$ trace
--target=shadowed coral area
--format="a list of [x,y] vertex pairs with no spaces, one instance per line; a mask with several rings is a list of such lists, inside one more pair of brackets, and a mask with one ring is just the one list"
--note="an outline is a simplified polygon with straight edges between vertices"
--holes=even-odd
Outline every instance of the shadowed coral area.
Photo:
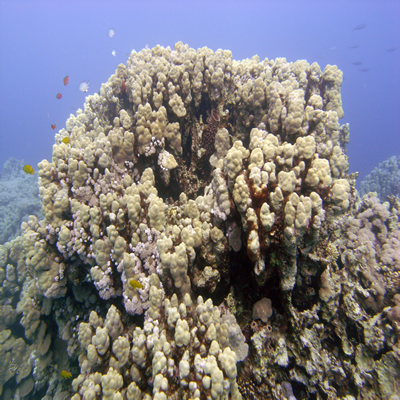
[[158,47],[131,54],[125,66],[121,64],[96,95],[86,97],[84,110],[79,110],[56,135],[52,160],[39,163],[39,189],[44,219],[32,216],[22,224],[22,235],[0,247],[0,278],[2,282],[0,351],[4,358],[0,376],[3,392],[32,398],[113,399],[319,399],[388,398],[398,394],[399,354],[399,199],[393,196],[384,204],[371,195],[360,198],[355,189],[355,175],[349,175],[345,144],[349,142],[349,127],[338,122],[343,116],[340,91],[343,73],[335,66],[320,67],[302,60],[290,64],[283,58],[261,61],[257,56],[236,62],[228,50],[192,49],[178,42],[174,49]]

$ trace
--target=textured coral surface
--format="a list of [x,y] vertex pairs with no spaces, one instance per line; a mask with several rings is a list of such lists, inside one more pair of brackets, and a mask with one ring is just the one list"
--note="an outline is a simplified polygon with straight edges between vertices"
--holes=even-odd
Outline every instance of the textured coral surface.
[[193,49],[178,42],[173,49],[158,46],[132,55],[101,88],[99,93],[86,98],[84,110],[79,110],[56,135],[52,160],[39,163],[39,189],[44,219],[32,216],[22,224],[22,235],[0,247],[0,354],[5,361],[0,365],[0,389],[5,396],[51,399],[323,399],[393,399],[400,395],[399,380],[400,267],[399,198],[393,197],[383,204],[372,194],[360,198],[355,189],[355,176],[349,175],[345,145],[349,140],[349,127],[338,122],[343,116],[340,91],[343,73],[335,66],[327,65],[324,70],[303,60],[288,64],[284,58],[260,61],[258,57],[236,62],[227,50]]

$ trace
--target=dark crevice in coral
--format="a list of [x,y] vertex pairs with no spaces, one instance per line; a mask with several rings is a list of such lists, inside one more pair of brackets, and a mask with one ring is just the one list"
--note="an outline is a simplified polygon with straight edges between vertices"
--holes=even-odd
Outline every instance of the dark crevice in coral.
[[7,325],[7,329],[10,329],[15,339],[19,338],[23,338],[24,342],[28,345],[31,345],[33,342],[25,337],[25,329],[21,324],[22,314],[19,314],[19,316],[18,314],[14,323],[10,325]]
[[254,288],[257,286],[255,281],[252,277],[254,273],[254,268],[253,264],[249,258],[248,258],[245,245],[243,245],[239,252],[230,252],[231,257],[230,270],[230,282],[234,289],[236,295],[244,301],[248,302],[252,304],[252,299],[254,295]]

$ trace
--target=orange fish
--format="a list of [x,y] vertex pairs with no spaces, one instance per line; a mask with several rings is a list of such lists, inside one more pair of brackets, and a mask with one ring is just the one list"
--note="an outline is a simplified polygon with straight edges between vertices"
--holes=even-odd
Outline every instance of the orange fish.
[[69,82],[69,78],[70,78],[68,74],[64,77],[63,82],[64,82],[64,86],[66,86]]
[[62,98],[62,94],[61,93],[57,93],[56,97],[57,99],[61,99]]
[[57,127],[56,124],[51,124],[51,128],[54,130],[58,128]]

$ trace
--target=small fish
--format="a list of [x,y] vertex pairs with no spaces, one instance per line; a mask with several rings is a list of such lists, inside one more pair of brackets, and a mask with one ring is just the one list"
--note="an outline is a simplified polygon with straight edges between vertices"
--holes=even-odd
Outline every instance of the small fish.
[[351,63],[356,66],[362,65],[362,62],[361,61],[358,61]]
[[63,82],[65,87],[69,82],[69,80],[70,78],[68,74],[64,77]]
[[359,71],[364,72],[368,72],[369,70],[369,68],[360,68]]
[[388,52],[393,52],[397,50],[397,48],[396,47],[392,47],[385,50]]
[[70,142],[70,138],[66,137],[65,136],[62,140],[62,143],[67,144],[71,143]]
[[54,130],[58,128],[57,127],[56,124],[51,124],[51,128]]
[[140,282],[134,279],[130,279],[128,282],[131,287],[135,289],[143,289],[144,287]]
[[64,379],[68,379],[72,378],[72,373],[65,370],[62,370],[60,373],[61,377]]
[[79,86],[79,90],[82,92],[88,92],[89,88],[89,82],[87,81],[82,81]]
[[126,85],[125,81],[122,81],[121,90],[124,94],[126,91]]
[[56,97],[57,99],[61,99],[62,98],[62,94],[61,93],[57,93]]
[[360,24],[356,26],[353,30],[353,31],[356,30],[361,30],[367,27],[367,24],[363,23],[364,24]]
[[23,171],[28,174],[31,175],[33,175],[35,172],[31,165],[26,165],[23,167]]
[[110,28],[107,33],[107,34],[110,38],[114,37],[115,33],[115,29],[114,28]]
[[361,46],[357,44],[352,46],[351,45],[350,49],[355,49],[360,47]]
[[110,53],[115,57],[116,55],[116,51],[114,50]]

